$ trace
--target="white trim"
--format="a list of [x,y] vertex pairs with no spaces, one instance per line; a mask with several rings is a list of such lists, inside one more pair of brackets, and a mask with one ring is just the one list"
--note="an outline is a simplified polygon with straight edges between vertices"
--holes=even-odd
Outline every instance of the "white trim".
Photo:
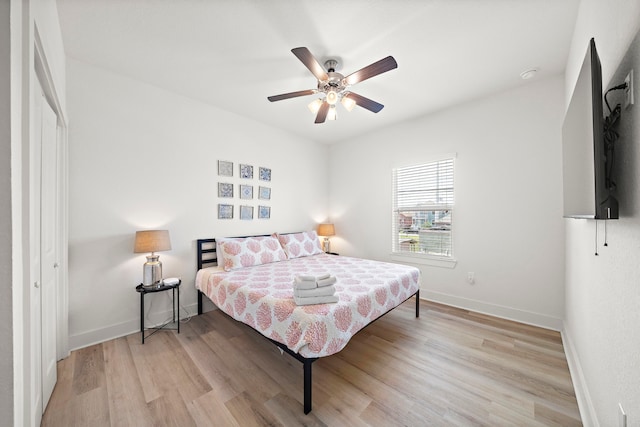
[[566,323],[564,323],[561,335],[571,378],[572,380],[581,418],[583,425],[587,427],[598,427],[600,426],[588,389],[586,380],[578,358],[578,354],[572,341]]
[[417,264],[451,269],[455,268],[457,264],[457,260],[453,258],[431,256],[423,254],[413,254],[408,252],[396,253],[395,252],[390,254],[391,259],[402,264],[411,264],[409,265]]
[[13,339],[13,414],[11,418],[14,426],[27,425],[25,396],[27,395],[26,384],[27,378],[25,364],[25,351],[27,347],[24,340],[28,337],[26,331],[28,324],[24,320],[25,288],[23,230],[23,170],[23,140],[26,133],[23,127],[24,112],[23,91],[24,78],[23,73],[23,5],[21,0],[10,0],[10,47],[11,135],[11,196],[12,218],[12,295]]
[[560,331],[562,327],[562,319],[547,315],[489,303],[433,291],[421,289],[421,297],[428,300],[489,315],[501,318],[557,331]]
[[[69,335],[69,344],[72,351],[87,347],[117,338],[133,334],[137,334],[139,339],[140,327],[140,318],[130,319],[124,322],[113,324],[109,326],[88,331],[75,335]],[[168,309],[161,312],[156,312],[149,314],[150,319],[145,321],[145,327],[150,327],[160,325],[172,317],[172,310]],[[197,302],[186,306],[181,304],[180,311],[180,316],[181,320],[188,318],[190,314],[192,317],[197,315]]]

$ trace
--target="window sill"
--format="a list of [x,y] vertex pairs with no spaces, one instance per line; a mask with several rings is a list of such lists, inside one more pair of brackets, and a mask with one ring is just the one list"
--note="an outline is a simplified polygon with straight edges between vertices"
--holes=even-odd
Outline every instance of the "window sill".
[[391,259],[402,263],[417,264],[452,269],[457,265],[457,260],[451,258],[431,257],[433,256],[417,255],[405,254],[391,253]]

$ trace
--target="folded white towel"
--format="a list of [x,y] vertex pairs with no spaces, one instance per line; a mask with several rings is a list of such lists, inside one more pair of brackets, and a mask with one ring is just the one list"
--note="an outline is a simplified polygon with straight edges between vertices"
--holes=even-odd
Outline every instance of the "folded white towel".
[[314,278],[314,280],[304,280],[300,279],[300,276],[296,276],[298,277],[295,277],[293,285],[294,289],[314,289],[318,286]]
[[316,281],[325,280],[323,279],[328,279],[330,276],[330,274],[328,273],[324,273],[320,275],[319,274],[316,278]]
[[294,296],[301,297],[327,296],[331,296],[331,295],[335,294],[335,286],[324,286],[326,287],[305,290],[305,289],[294,289]]
[[299,279],[302,281],[316,281],[316,276],[310,275],[298,275],[295,277]]
[[305,297],[298,297],[294,296],[295,303],[300,306],[303,305],[311,305],[320,304],[335,303],[339,300],[337,295],[333,295],[329,296]]
[[337,279],[336,278],[335,276],[330,276],[330,277],[322,279],[317,280],[316,285],[317,283],[317,287],[324,287],[329,286],[335,284]]

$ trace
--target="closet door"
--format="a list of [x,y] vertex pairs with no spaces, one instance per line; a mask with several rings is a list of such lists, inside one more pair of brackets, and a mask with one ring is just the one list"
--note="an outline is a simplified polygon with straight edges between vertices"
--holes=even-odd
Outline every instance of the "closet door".
[[58,146],[57,141],[58,130],[57,123],[57,116],[43,97],[42,102],[42,137],[41,204],[41,319],[42,388],[43,412],[47,404],[57,380],[56,359],[56,344],[57,314],[56,309],[58,286],[57,274],[58,268],[56,230],[58,206],[57,157]]
[[42,116],[43,98],[40,91],[32,91],[33,117],[32,137],[30,143],[30,252],[31,274],[30,311],[31,375],[30,387],[31,399],[31,426],[40,425],[43,411],[42,376],[42,320],[41,291],[42,287],[41,266],[41,191],[42,153]]

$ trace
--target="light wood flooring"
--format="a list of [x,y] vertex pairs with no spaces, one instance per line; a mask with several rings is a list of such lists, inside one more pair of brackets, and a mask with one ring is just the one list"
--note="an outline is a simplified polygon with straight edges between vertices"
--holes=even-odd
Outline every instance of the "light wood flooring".
[[42,426],[298,426],[481,426],[581,426],[578,408],[559,333],[428,302],[422,300],[420,318],[415,318],[415,302],[411,299],[358,333],[341,353],[315,361],[313,365],[313,411],[304,416],[302,405],[302,364],[278,349],[252,329],[234,321],[218,310],[194,317],[181,325],[181,332],[160,331],[141,344],[139,333],[72,352],[71,356],[58,363],[58,382],[43,418]]

